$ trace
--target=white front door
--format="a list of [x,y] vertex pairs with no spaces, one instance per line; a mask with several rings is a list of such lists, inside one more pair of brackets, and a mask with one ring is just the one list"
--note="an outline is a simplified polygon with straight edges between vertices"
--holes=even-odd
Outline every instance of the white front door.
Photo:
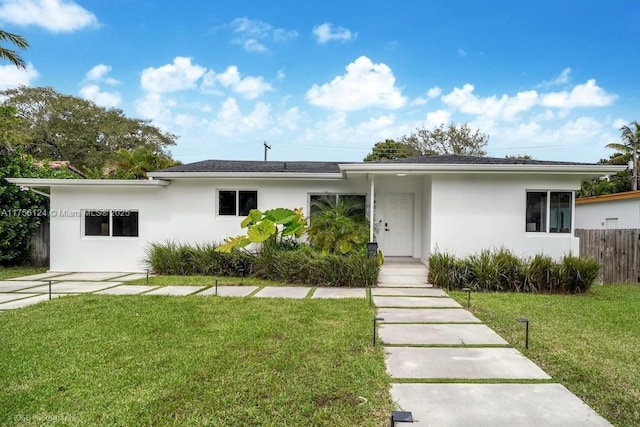
[[386,256],[413,256],[413,226],[414,212],[413,193],[387,193],[385,197],[385,206],[383,226],[384,239],[383,244],[383,254]]

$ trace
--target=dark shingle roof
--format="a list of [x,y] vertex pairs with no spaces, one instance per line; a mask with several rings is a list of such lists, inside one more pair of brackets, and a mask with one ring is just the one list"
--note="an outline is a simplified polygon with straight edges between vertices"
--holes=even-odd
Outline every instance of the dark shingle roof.
[[339,162],[288,161],[249,161],[227,160],[207,160],[198,162],[175,166],[157,171],[160,172],[230,172],[240,173],[244,172],[263,173],[340,173]]
[[378,161],[373,163],[389,163],[442,164],[456,164],[460,165],[471,164],[480,164],[495,165],[499,164],[510,165],[596,165],[593,163],[584,163],[560,161],[531,160],[523,159],[514,159],[472,156],[450,155],[441,155],[439,156],[425,156],[390,160]]

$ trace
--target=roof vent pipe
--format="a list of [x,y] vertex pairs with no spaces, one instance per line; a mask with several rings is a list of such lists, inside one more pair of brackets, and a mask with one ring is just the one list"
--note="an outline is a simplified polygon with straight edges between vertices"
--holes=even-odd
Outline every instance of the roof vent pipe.
[[287,163],[286,162],[283,164],[284,166],[285,171],[287,168]]

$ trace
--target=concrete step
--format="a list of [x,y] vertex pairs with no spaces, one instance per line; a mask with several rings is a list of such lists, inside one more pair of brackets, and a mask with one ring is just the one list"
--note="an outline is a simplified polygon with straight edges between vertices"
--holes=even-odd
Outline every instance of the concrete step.
[[394,276],[379,276],[378,283],[381,284],[428,284],[428,280],[426,276],[408,276],[404,277]]
[[416,283],[412,284],[394,283],[384,283],[379,281],[377,285],[378,288],[431,288],[435,287],[431,284],[424,284]]

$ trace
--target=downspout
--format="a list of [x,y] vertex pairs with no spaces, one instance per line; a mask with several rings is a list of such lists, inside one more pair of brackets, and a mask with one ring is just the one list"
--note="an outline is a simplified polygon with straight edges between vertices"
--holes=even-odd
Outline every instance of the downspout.
[[369,208],[370,216],[370,237],[369,241],[372,242],[374,241],[374,218],[375,214],[374,210],[375,206],[375,176],[370,174],[370,210]]

